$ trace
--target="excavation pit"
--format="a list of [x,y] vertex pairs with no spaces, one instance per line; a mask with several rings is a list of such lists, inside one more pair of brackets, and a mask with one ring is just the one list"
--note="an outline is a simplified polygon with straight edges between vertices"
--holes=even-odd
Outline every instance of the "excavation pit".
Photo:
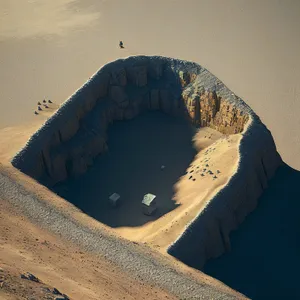
[[[141,226],[162,216],[178,206],[174,200],[174,186],[187,169],[197,153],[193,145],[193,138],[197,130],[183,119],[173,117],[160,112],[148,112],[129,121],[119,121],[109,127],[108,132],[108,150],[95,159],[93,166],[84,174],[78,178],[69,180],[54,187],[54,191],[75,205],[88,215],[113,228],[120,227],[132,227]],[[149,192],[157,196],[157,210],[154,216],[143,215],[142,204],[143,196]],[[115,209],[111,209],[111,204],[106,200],[116,190],[121,197],[120,206]],[[161,160],[169,167],[161,171]]]

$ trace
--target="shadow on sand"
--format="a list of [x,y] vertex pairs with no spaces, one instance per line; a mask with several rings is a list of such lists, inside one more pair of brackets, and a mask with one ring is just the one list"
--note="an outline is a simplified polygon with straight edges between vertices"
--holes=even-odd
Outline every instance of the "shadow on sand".
[[[186,170],[194,158],[197,152],[193,146],[193,137],[196,131],[186,120],[169,116],[160,112],[149,112],[129,121],[122,121],[114,123],[108,130],[108,143],[109,151],[98,157],[89,171],[78,179],[70,180],[64,184],[56,187],[54,191],[92,217],[111,227],[132,226],[139,226],[156,219],[173,210],[178,206],[172,199],[174,195],[173,187]],[[142,212],[141,202],[145,193],[151,193],[157,195],[158,209],[154,216],[145,216]],[[121,195],[121,206],[115,209],[110,207],[108,197],[115,192]],[[161,170],[163,164],[165,169]]]
[[246,218],[237,231],[231,234],[232,249],[230,253],[225,254],[219,258],[210,261],[205,265],[204,270],[209,275],[218,279],[252,299],[300,299],[299,288],[300,256],[300,201],[299,194],[300,172],[295,170],[288,166],[284,165],[278,169],[276,175],[270,183],[268,188],[261,197],[257,209]]

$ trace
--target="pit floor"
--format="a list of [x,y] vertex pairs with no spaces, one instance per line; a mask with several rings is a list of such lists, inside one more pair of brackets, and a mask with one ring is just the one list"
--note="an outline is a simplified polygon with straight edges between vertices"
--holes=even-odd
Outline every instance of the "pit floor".
[[[147,242],[152,243],[158,247],[165,247],[175,240],[184,229],[185,225],[193,219],[204,204],[204,200],[225,183],[228,175],[233,171],[237,151],[233,145],[238,138],[228,139],[224,138],[222,134],[209,128],[203,128],[199,130],[189,124],[187,120],[170,116],[160,112],[148,112],[128,121],[118,121],[108,127],[108,151],[96,158],[92,167],[78,179],[71,179],[54,189],[57,193],[90,216],[113,229],[122,236],[131,240]],[[151,193],[157,196],[157,210],[153,216],[144,215],[142,209],[143,195]],[[113,208],[109,202],[109,196],[114,193],[121,195],[119,207]],[[218,178],[213,178],[214,174],[207,173],[210,169],[216,174],[217,168],[221,168],[222,173],[218,174]],[[201,176],[202,170],[209,161],[209,166],[206,171],[205,176]],[[205,155],[201,149],[210,149]],[[165,168],[161,169],[162,164]]]
[[[185,172],[197,152],[193,146],[192,140],[196,130],[183,120],[171,117],[158,112],[142,115],[132,120],[116,122],[108,128],[108,143],[109,151],[98,157],[88,172],[76,180],[71,180],[67,183],[68,193],[64,195],[74,204],[91,216],[113,228],[124,226],[140,226],[159,217],[176,208],[176,203],[172,201],[173,193],[173,186],[176,182]],[[146,193],[156,194],[159,208],[154,216],[150,217],[143,214],[141,202]],[[112,208],[108,200],[109,196],[114,193],[121,195],[119,208]],[[161,165],[165,165],[165,170],[161,170]]]

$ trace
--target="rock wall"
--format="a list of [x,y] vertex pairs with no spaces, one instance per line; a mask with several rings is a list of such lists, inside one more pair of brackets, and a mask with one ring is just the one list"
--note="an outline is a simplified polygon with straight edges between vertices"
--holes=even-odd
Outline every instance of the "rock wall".
[[15,167],[34,178],[49,186],[65,180],[69,177],[82,175],[93,163],[94,158],[108,149],[106,132],[108,125],[117,120],[128,120],[147,110],[160,110],[176,116],[187,116],[195,126],[209,126],[227,134],[241,132],[249,117],[241,100],[236,101],[226,87],[205,69],[193,63],[159,57],[133,57],[123,60],[118,60],[103,67],[84,85],[71,96],[58,111],[55,115],[50,118],[39,131],[34,134],[23,149],[13,158],[12,163]]
[[270,133],[263,124],[255,121],[251,118],[245,129],[239,147],[239,165],[237,171],[231,178],[226,186],[209,201],[207,205],[190,224],[187,224],[186,229],[168,249],[168,253],[174,256],[189,265],[201,269],[204,265],[208,259],[219,257],[222,253],[231,249],[229,235],[231,231],[236,229],[242,223],[246,216],[256,208],[258,200],[264,190],[268,185],[268,180],[272,178],[277,168],[282,162]]
[[109,125],[114,121],[130,119],[147,110],[161,110],[166,113],[187,118],[196,126],[209,126],[225,134],[241,133],[239,168],[229,182],[208,204],[191,223],[173,245],[169,247],[168,252],[186,263],[195,265],[196,259],[200,268],[208,259],[219,255],[230,248],[229,233],[238,226],[249,212],[253,210],[260,195],[281,162],[271,134],[252,110],[220,81],[208,71],[197,64],[168,58],[138,56],[116,61],[104,66],[86,83],[69,98],[60,108],[30,139],[24,148],[13,158],[12,163],[15,167],[46,185],[51,186],[72,176],[79,176],[87,171],[88,167],[92,165],[94,158],[108,149],[106,132]]

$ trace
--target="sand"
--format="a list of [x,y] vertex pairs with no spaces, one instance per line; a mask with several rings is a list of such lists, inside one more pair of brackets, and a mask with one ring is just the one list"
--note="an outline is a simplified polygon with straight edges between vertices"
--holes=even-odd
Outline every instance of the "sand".
[[[223,81],[226,85],[250,105],[272,132],[280,154],[285,162],[295,169],[300,170],[300,159],[298,154],[300,149],[299,124],[300,98],[300,41],[298,33],[300,26],[299,12],[300,5],[297,1],[277,2],[271,0],[246,2],[238,1],[188,1],[188,4],[178,0],[156,1],[121,0],[101,1],[77,1],[71,0],[44,2],[26,2],[19,0],[0,0],[0,105],[0,162],[9,166],[9,160],[15,152],[52,112],[35,115],[36,103],[45,98],[50,99],[57,105],[62,102],[80,86],[102,65],[116,58],[139,54],[152,55],[163,55],[195,61],[204,66]],[[220,146],[220,150],[210,154],[211,161],[222,169],[221,180],[207,187],[204,178],[195,193],[201,193],[201,201],[194,202],[182,196],[194,182],[184,177],[177,184],[177,200],[181,205],[155,222],[149,222],[137,228],[123,226],[115,229],[117,233],[130,239],[144,242],[163,250],[168,242],[181,232],[185,223],[191,220],[194,209],[199,207],[211,193],[222,187],[233,171],[237,153],[236,146],[239,136],[229,141],[232,147]],[[119,50],[118,43],[121,38],[124,42],[125,49]],[[219,278],[239,288],[233,281],[228,280],[220,275]],[[210,147],[202,140],[198,147]],[[275,268],[268,266],[268,272],[273,273]],[[191,163],[197,167],[199,163],[197,159]],[[280,180],[276,186],[285,187]]]
[[[271,130],[280,153],[285,161],[293,168],[300,169],[300,159],[298,155],[300,148],[298,128],[299,124],[300,65],[300,41],[298,33],[300,4],[296,1],[230,1],[204,1],[190,0],[186,3],[176,0],[157,1],[122,0],[94,1],[55,0],[50,3],[15,0],[1,0],[0,25],[1,94],[0,127],[10,126],[33,120],[33,112],[36,102],[48,97],[60,104],[80,86],[102,65],[117,58],[137,54],[169,56],[194,61],[205,67],[224,82],[227,86],[249,104]],[[123,40],[125,47],[122,51],[118,48],[119,40]]]
[[[0,190],[1,200],[8,201],[17,213],[26,216],[37,226],[51,231],[64,244],[67,240],[72,243],[69,254],[77,249],[74,245],[78,245],[83,255],[87,257],[91,255],[94,261],[89,260],[87,265],[81,270],[80,277],[85,268],[97,265],[99,261],[109,261],[117,270],[112,267],[112,271],[118,276],[124,275],[129,280],[126,284],[130,287],[130,278],[133,278],[136,284],[140,283],[146,287],[158,287],[171,293],[180,299],[184,298],[191,299],[199,297],[206,299],[210,298],[233,299],[245,299],[242,295],[235,292],[221,283],[200,272],[196,272],[170,257],[164,256],[145,245],[131,242],[122,239],[106,228],[100,223],[84,214],[46,189],[31,179],[17,171],[7,167],[0,166]],[[115,281],[108,271],[107,282]],[[81,266],[81,261],[76,260],[77,266]],[[7,240],[11,240],[14,236],[8,235]],[[109,300],[109,294],[102,297]],[[27,229],[28,220],[23,226]],[[74,273],[70,272],[67,276],[71,277]],[[125,299],[131,298],[125,295]]]
[[[238,145],[241,135],[229,137],[209,128],[194,129],[184,120],[169,116],[161,112],[148,112],[130,121],[122,121],[110,126],[108,133],[108,152],[100,156],[89,171],[80,178],[71,180],[53,189],[55,191],[89,215],[112,228],[121,236],[130,240],[149,244],[165,253],[167,248],[184,230],[186,225],[191,222],[206,204],[209,199],[225,185],[230,177],[236,170],[238,158]],[[157,196],[158,210],[153,216],[145,216],[142,212],[141,202],[145,193],[152,193]],[[121,195],[121,202],[118,208],[112,209],[107,198],[115,192]],[[161,171],[162,165],[166,167]]]
[[[121,272],[118,268],[104,260],[98,259],[67,242],[62,240],[35,226],[24,217],[19,215],[4,199],[0,199],[1,204],[0,219],[0,267],[16,278],[11,283],[4,279],[4,284],[0,291],[0,299],[28,299],[34,294],[30,289],[30,284],[22,278],[20,285],[26,288],[17,288],[15,292],[11,289],[18,287],[18,279],[21,273],[30,272],[36,276],[44,283],[57,288],[61,292],[66,294],[73,299],[176,299],[159,289],[150,286],[144,283],[140,283]],[[39,290],[38,284],[34,284],[31,288]]]

